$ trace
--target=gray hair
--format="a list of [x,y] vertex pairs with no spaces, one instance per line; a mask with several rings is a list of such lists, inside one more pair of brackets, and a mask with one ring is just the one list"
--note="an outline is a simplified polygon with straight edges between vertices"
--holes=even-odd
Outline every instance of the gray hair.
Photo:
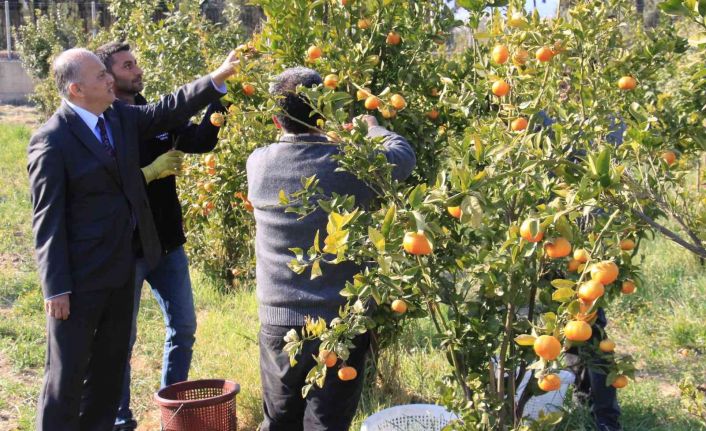
[[92,52],[84,48],[73,48],[62,52],[56,58],[53,63],[52,69],[57,88],[62,97],[68,98],[69,94],[69,88],[70,84],[80,82],[81,74],[81,67],[84,61],[90,58],[102,63],[98,57]]

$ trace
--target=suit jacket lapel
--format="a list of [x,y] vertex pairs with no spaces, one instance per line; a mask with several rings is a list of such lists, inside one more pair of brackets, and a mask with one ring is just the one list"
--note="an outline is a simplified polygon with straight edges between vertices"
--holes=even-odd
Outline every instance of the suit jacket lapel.
[[103,165],[118,182],[120,184],[121,182],[117,164],[108,154],[106,150],[93,133],[84,122],[66,103],[62,102],[62,107],[63,113],[72,132],[79,140],[86,147],[100,160]]
[[120,121],[120,116],[111,106],[104,114],[110,127],[111,132],[116,153],[116,158],[118,163],[119,173],[122,179],[125,179],[128,175],[127,169],[128,163],[127,159],[129,150],[125,145],[124,137],[122,132],[123,128]]

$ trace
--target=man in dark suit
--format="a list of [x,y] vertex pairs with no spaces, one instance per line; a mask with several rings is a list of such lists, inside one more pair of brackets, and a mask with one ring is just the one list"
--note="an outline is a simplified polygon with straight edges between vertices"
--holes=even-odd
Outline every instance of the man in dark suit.
[[[135,260],[141,256],[153,267],[161,255],[159,239],[153,221],[140,168],[138,144],[142,136],[151,136],[185,123],[196,112],[225,93],[224,80],[233,74],[234,52],[211,74],[186,85],[152,105],[132,106],[115,100],[112,78],[96,55],[86,49],[77,48],[62,52],[53,63],[54,76],[63,100],[61,107],[32,137],[28,149],[28,167],[33,208],[33,226],[39,273],[44,295],[47,315],[47,350],[44,383],[39,399],[36,429],[44,431],[111,430],[115,418],[127,356],[133,308]],[[173,165],[164,169],[175,170],[179,166]]]

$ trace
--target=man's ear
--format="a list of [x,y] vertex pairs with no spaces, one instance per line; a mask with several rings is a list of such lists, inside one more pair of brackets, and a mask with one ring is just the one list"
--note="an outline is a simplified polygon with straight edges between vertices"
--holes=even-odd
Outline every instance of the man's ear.
[[281,130],[282,128],[282,127],[279,121],[276,116],[272,116],[273,123],[275,124],[276,128]]
[[82,92],[82,90],[79,83],[74,82],[69,84],[68,89],[69,94],[75,97],[80,97]]

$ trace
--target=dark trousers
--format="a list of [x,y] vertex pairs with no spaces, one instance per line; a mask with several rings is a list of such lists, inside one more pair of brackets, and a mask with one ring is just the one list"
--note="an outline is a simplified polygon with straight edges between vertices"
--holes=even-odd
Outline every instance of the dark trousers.
[[356,379],[344,382],[338,378],[337,373],[341,361],[334,367],[328,369],[323,388],[314,387],[309,393],[306,399],[302,398],[301,390],[305,383],[306,375],[316,363],[312,356],[318,353],[319,341],[305,344],[302,354],[297,358],[298,362],[294,367],[290,366],[288,354],[282,350],[285,344],[283,337],[292,328],[288,327],[263,325],[259,334],[261,374],[264,418],[260,431],[347,431],[355,414],[362,391],[366,357],[370,342],[369,334],[365,333],[354,339],[355,348],[351,350],[347,365],[355,367],[358,373]]
[[[577,396],[581,399],[585,400],[590,407],[597,427],[599,431],[608,430],[617,430],[621,429],[619,419],[621,412],[618,404],[616,388],[610,385],[606,386],[606,379],[607,375],[599,370],[583,367],[577,375],[576,388]],[[592,339],[587,343],[599,342],[602,338],[602,333],[607,324],[607,319],[603,308],[597,309],[597,319],[593,326]],[[599,358],[594,360],[595,365],[605,365]]]
[[38,403],[37,431],[108,431],[112,430],[120,397],[122,381],[127,358],[131,324],[133,311],[134,276],[130,276],[130,282],[121,288],[72,293],[70,297],[70,317],[66,320],[58,320],[47,316],[47,348],[44,380]]

